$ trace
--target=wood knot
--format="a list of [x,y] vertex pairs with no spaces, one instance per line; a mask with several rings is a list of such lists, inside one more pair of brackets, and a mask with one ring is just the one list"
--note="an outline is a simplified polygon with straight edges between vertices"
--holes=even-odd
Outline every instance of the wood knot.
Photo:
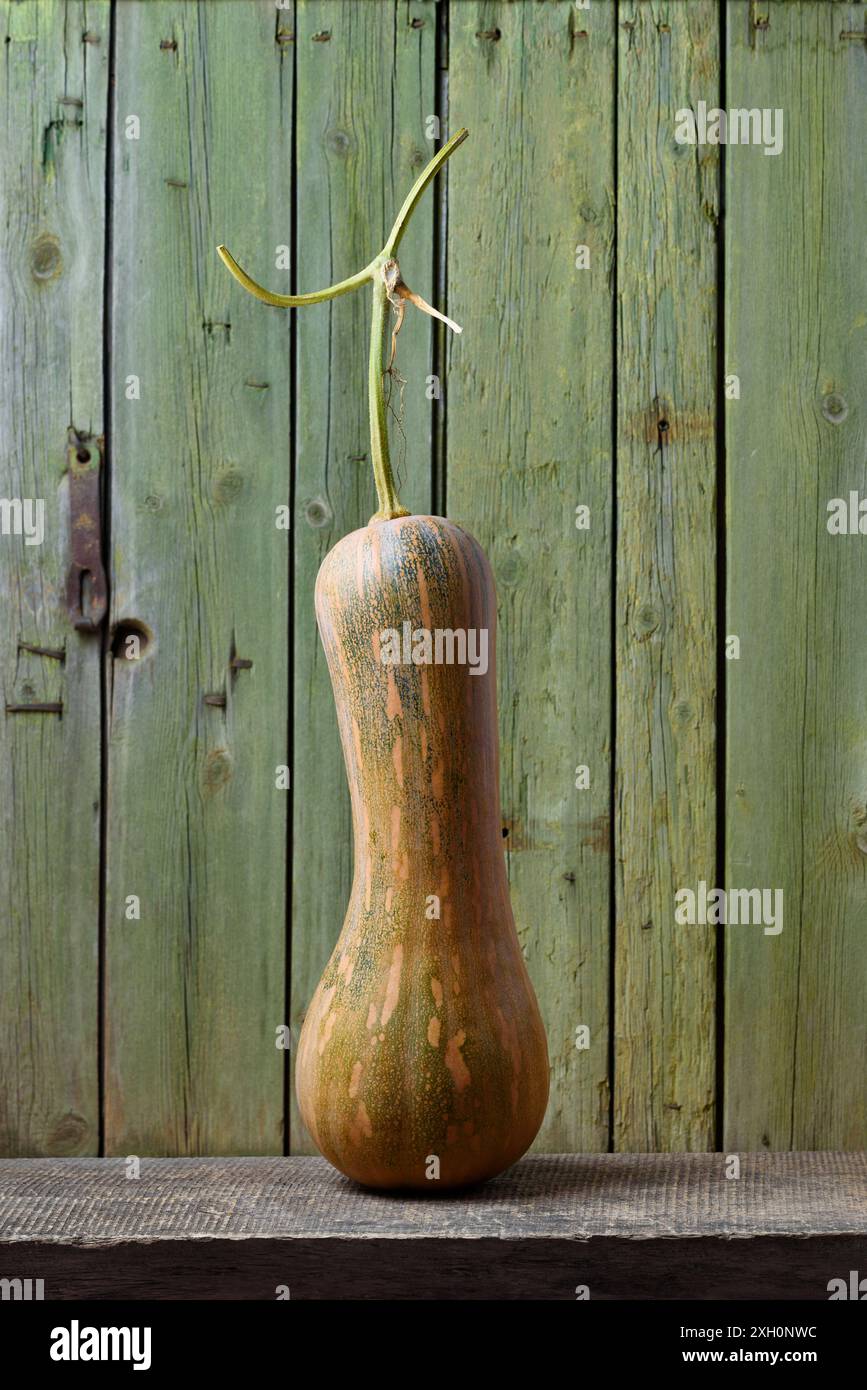
[[227,749],[217,749],[209,753],[205,761],[203,772],[203,782],[206,793],[213,794],[225,786],[232,776],[232,761]]
[[309,500],[305,505],[303,511],[304,518],[308,525],[315,529],[320,529],[330,524],[333,519],[333,512],[327,501],[320,495]]
[[343,129],[334,128],[328,131],[325,138],[326,147],[332,153],[338,156],[345,156],[349,153],[351,146],[351,140],[349,134]]
[[638,612],[636,618],[636,629],[639,635],[639,640],[644,640],[655,632],[660,626],[662,619],[660,612],[651,604],[644,604]]
[[244,477],[241,471],[234,467],[230,466],[221,471],[214,482],[213,489],[214,501],[218,504],[227,504],[236,500],[244,489]]
[[822,415],[830,424],[841,424],[848,416],[848,405],[844,397],[839,392],[831,392],[824,397],[822,403]]
[[31,273],[36,282],[44,283],[57,278],[62,272],[62,259],[59,238],[52,233],[42,233],[36,238],[31,247],[30,256]]
[[89,1132],[88,1122],[80,1115],[72,1111],[63,1115],[55,1124],[48,1137],[47,1146],[51,1154],[62,1155],[74,1154],[79,1152]]

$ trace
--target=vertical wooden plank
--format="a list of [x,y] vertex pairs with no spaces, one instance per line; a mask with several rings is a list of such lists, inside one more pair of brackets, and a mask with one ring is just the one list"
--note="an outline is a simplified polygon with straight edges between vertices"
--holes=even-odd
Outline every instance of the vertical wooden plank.
[[[499,590],[498,662],[504,842],[517,927],[546,1024],[552,1068],[551,1100],[537,1146],[548,1150],[607,1149],[609,1122],[608,1058],[610,815],[610,679],[612,306],[609,280],[613,240],[614,6],[467,4],[450,6],[449,99],[452,126],[468,125],[471,138],[449,169],[449,310],[466,331],[449,349],[447,389],[447,513],[478,536],[490,558]],[[577,245],[589,246],[589,269],[577,269]],[[590,529],[576,529],[578,506],[589,507]],[[577,790],[577,766],[589,768],[589,788]],[[589,1048],[577,1049],[576,1028],[589,1028]]]
[[[366,395],[366,371],[370,315],[367,290],[297,313],[294,608],[295,630],[293,794],[292,1031],[296,1042],[303,1017],[342,926],[351,884],[352,834],[348,796],[331,689],[315,623],[312,589],[323,556],[343,535],[366,523],[376,506],[370,463]],[[328,284],[361,268],[378,251],[414,178],[436,149],[427,137],[426,119],[434,110],[435,6],[428,0],[377,0],[359,6],[332,1],[297,6],[297,283],[300,291]],[[423,513],[431,510],[431,407],[424,390],[430,366],[431,329],[427,321],[408,313],[399,341],[397,365],[405,379],[403,430],[391,428],[392,454],[401,477],[403,505]],[[406,283],[431,300],[434,200],[429,192],[399,250]],[[315,1152],[296,1106],[293,1089],[292,1152]]]
[[[65,612],[64,591],[70,556],[66,449],[68,425],[97,436],[103,432],[102,344],[103,240],[109,8],[104,4],[23,2],[0,6],[0,26],[5,40],[0,75],[0,224],[0,369],[5,407],[0,469],[4,534],[0,535],[0,663],[4,699],[0,717],[0,758],[4,779],[0,844],[0,954],[3,982],[0,998],[0,1154],[95,1154],[99,1143],[97,1055],[100,759],[100,637],[74,631]],[[14,498],[44,501],[44,539],[36,545],[8,532]],[[62,703],[63,714],[9,713],[10,704]]]
[[[223,241],[264,280],[279,283],[274,251],[291,240],[291,61],[276,34],[286,15],[269,3],[190,4],[162,0],[118,5],[112,323],[113,533],[115,656],[107,673],[110,724],[107,895],[106,1147],[109,1153],[273,1153],[282,1150],[284,1054],[275,1048],[275,1030],[284,1020],[286,794],[275,787],[275,768],[286,761],[288,581],[287,533],[275,527],[275,508],[288,498],[289,330],[286,317],[245,296],[217,259],[216,244]],[[119,636],[129,622],[141,622],[152,636],[138,661],[126,659]],[[140,899],[140,920],[128,920],[130,895]],[[127,139],[132,116],[140,120],[140,138]],[[234,656],[253,665],[231,669]]]
[[703,102],[716,107],[719,89],[718,8],[709,1],[690,4],[655,2],[620,5],[618,139],[618,477],[615,995],[614,1148],[629,1150],[689,1150],[713,1148],[715,1077],[715,928],[675,924],[675,892],[715,880],[716,493],[715,489],[716,223],[719,213],[719,150],[675,142],[676,111]]
[[858,617],[867,581],[867,538],[828,534],[828,501],[865,495],[867,291],[863,218],[867,189],[863,137],[867,115],[867,34],[860,4],[765,3],[728,5],[727,106],[783,111],[783,149],[774,157],[748,146],[727,151],[726,369],[740,377],[740,399],[727,403],[728,631],[740,637],[740,660],[728,662],[727,851],[730,886],[783,890],[782,932],[766,935],[762,926],[729,926],[726,937],[725,1144],[737,1148],[859,1148],[865,1146],[867,1022],[864,1006],[867,783],[867,652]]

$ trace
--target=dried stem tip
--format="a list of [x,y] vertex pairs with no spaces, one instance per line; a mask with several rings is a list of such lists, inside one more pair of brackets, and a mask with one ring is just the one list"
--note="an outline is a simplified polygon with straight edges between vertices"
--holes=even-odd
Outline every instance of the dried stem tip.
[[381,273],[386,287],[386,291],[389,301],[395,309],[402,309],[401,300],[407,300],[423,312],[447,325],[452,331],[458,334],[462,333],[462,327],[428,303],[419,295],[410,289],[402,278],[398,261],[392,257],[383,264]]

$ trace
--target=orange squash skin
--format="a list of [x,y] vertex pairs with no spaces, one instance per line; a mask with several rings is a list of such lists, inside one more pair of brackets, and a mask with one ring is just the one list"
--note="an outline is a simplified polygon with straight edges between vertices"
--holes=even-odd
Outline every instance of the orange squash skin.
[[[490,568],[481,547],[466,531],[446,519],[416,515],[370,525],[345,537],[326,555],[316,582],[316,614],[332,681],[351,796],[354,836],[354,879],[343,930],[303,1022],[295,1074],[301,1114],[318,1148],[341,1172],[367,1186],[439,1191],[487,1179],[510,1165],[528,1148],[540,1127],[548,1100],[549,1066],[544,1029],[517,937],[508,894],[500,816],[495,659],[496,596]],[[381,634],[407,622],[415,629],[488,629],[488,672],[472,676],[469,664],[383,664]]]

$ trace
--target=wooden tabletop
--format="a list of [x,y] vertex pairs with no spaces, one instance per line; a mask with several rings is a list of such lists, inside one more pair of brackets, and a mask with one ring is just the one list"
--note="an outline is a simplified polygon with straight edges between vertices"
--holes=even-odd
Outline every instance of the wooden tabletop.
[[295,1298],[577,1298],[585,1288],[591,1298],[828,1298],[827,1281],[867,1265],[867,1154],[827,1153],[740,1154],[740,1177],[728,1177],[732,1161],[722,1154],[543,1156],[528,1157],[497,1180],[459,1196],[380,1194],[356,1187],[318,1158],[141,1159],[138,1178],[131,1159],[0,1160],[0,1248],[5,1274],[45,1279],[45,1298],[275,1298],[281,1288]]

